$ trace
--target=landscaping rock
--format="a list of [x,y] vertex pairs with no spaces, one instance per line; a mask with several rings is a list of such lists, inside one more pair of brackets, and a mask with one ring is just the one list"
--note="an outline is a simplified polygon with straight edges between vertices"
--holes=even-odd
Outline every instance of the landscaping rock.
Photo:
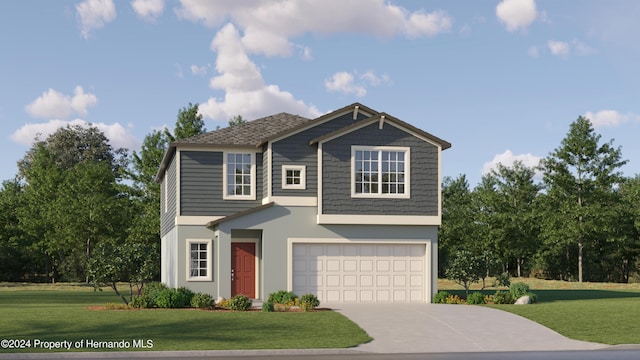
[[531,303],[531,300],[529,296],[525,295],[517,299],[517,300],[515,303],[515,305],[526,305]]

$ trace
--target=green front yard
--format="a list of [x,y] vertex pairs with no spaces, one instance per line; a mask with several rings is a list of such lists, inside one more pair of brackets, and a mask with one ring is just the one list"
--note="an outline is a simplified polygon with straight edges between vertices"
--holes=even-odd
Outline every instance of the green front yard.
[[[532,290],[538,297],[539,304],[529,305],[485,305],[519,315],[541,324],[571,339],[610,344],[640,344],[640,326],[637,321],[640,317],[640,284],[582,283],[511,278],[512,282],[525,282],[529,284]],[[463,295],[464,291],[454,284],[441,280],[438,286],[452,293]],[[486,294],[493,294],[495,289],[482,291]]]
[[[132,346],[122,350],[208,350],[338,348],[351,347],[372,340],[362,329],[342,315],[332,311],[321,311],[305,313],[218,312],[190,309],[108,310],[92,310],[88,307],[122,302],[109,290],[95,292],[90,288],[79,286],[53,286],[18,288],[0,286],[0,339],[16,339],[31,340],[31,347],[23,352],[49,351],[48,349],[33,349],[34,340],[84,342],[81,351],[108,351],[119,350],[110,348],[95,349],[86,347],[87,342],[123,342]],[[17,352],[21,350],[0,348],[0,353]]]

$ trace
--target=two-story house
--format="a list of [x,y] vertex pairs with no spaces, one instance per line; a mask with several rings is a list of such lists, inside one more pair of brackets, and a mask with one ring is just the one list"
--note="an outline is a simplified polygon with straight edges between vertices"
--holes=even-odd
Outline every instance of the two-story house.
[[441,153],[451,144],[392,116],[356,103],[311,120],[285,112],[170,143],[159,170],[156,181],[161,182],[161,281],[172,287],[187,287],[193,290],[227,298],[237,294],[265,300],[272,291],[291,290],[298,294],[315,293],[322,302],[430,302],[437,288],[437,229],[441,222]]

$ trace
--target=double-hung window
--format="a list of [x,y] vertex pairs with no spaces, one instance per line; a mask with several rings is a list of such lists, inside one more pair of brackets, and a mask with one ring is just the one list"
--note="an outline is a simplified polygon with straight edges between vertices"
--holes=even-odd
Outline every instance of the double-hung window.
[[231,200],[256,200],[256,174],[255,153],[246,153],[224,152],[223,177],[223,186],[224,190],[223,198]]
[[211,252],[212,240],[208,239],[202,240],[195,240],[189,239],[187,242],[188,267],[187,272],[187,280],[194,281],[211,281],[212,277],[212,265]]
[[410,149],[403,147],[372,147],[354,146],[352,149],[352,162],[351,166],[352,178],[351,184],[352,190],[352,197],[409,198],[410,194],[409,182],[410,178],[409,163],[410,165]]

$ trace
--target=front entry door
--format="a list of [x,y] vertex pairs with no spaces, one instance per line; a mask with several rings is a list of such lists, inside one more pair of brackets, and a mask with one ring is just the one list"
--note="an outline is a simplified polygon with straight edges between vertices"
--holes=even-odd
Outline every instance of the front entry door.
[[256,243],[231,243],[231,295],[234,296],[240,294],[244,295],[251,299],[255,299],[255,253]]

